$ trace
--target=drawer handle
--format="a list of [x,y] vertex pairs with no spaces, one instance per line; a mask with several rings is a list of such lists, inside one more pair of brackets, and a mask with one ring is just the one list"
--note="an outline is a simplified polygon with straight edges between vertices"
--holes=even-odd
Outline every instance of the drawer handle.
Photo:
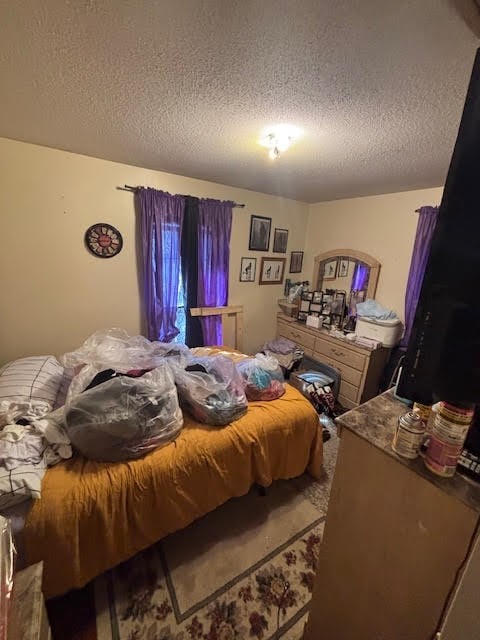
[[331,349],[332,353],[333,353],[339,357],[344,357],[345,355],[346,354],[342,351],[338,350],[334,348]]
[[300,338],[301,336],[301,334],[300,333],[292,332],[292,337]]

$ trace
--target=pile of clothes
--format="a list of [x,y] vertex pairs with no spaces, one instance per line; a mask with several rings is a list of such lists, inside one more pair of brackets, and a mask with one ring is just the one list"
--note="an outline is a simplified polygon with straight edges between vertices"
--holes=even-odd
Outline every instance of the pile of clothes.
[[271,356],[259,353],[253,358],[247,358],[239,362],[237,366],[238,370],[241,375],[244,382],[246,397],[251,401],[267,401],[276,399],[282,396],[285,392],[284,377],[277,360]]
[[[201,352],[183,345],[152,342],[141,336],[130,336],[119,328],[94,333],[76,350],[61,357],[59,362],[51,356],[29,359],[24,364],[31,368],[33,359],[38,370],[49,373],[35,398],[20,395],[12,400],[3,401],[0,393],[0,482],[0,509],[20,500],[23,495],[39,497],[41,481],[47,467],[72,456],[72,446],[87,458],[103,461],[119,461],[137,458],[174,440],[180,432],[184,424],[182,409],[190,413],[197,421],[214,426],[224,426],[238,419],[248,411],[248,401],[268,401],[281,397],[285,391],[284,377],[277,359],[268,353],[253,357],[206,348]],[[2,467],[5,473],[4,481],[15,485],[2,486]],[[16,361],[5,366],[10,371],[21,361]],[[295,354],[287,350],[289,362]],[[280,343],[276,348],[285,349],[288,345]]]
[[199,422],[216,426],[223,426],[239,418],[247,412],[248,404],[241,378],[233,361],[224,354],[201,357],[192,357],[184,368],[173,361],[170,361],[182,408],[188,411]]
[[302,360],[304,354],[302,350],[293,342],[283,337],[281,337],[265,343],[262,351],[267,356],[274,358],[287,378],[292,371],[296,369]]

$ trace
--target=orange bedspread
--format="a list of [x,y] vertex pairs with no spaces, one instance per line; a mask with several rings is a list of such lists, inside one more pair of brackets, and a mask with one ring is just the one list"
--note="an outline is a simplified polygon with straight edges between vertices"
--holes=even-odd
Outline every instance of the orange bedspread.
[[288,385],[283,398],[270,402],[250,402],[248,414],[224,428],[211,427],[197,423],[185,413],[185,426],[176,441],[136,461],[121,463],[100,463],[87,460],[79,456],[48,470],[43,482],[41,499],[35,502],[27,518],[24,533],[24,544],[27,563],[44,560],[44,593],[48,598],[83,585],[104,571],[127,559],[166,535],[185,526],[233,497],[245,494],[255,482],[267,487],[275,479],[296,477],[307,469],[318,478],[322,461],[322,439],[317,416],[312,407],[295,389]]

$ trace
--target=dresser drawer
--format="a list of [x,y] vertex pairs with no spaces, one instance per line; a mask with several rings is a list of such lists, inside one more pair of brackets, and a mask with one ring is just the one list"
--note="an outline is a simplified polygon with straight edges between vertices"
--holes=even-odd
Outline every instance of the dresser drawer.
[[[338,398],[338,402],[345,408],[350,409],[354,408],[358,406],[358,403],[353,401],[346,397],[340,394],[339,394]],[[338,429],[340,425],[337,426],[337,431],[340,436],[340,430]]]
[[341,379],[339,394],[340,395],[356,403],[358,396],[359,388]]
[[337,345],[329,342],[321,338],[317,337],[315,340],[315,344],[314,351],[318,353],[321,356],[326,356],[336,361],[347,365],[359,371],[363,371],[366,360],[366,356],[350,350],[342,345]]
[[338,370],[341,374],[341,378],[347,382],[351,383],[355,386],[360,387],[362,376],[362,372],[347,365],[341,363],[337,360],[334,360],[324,355],[317,354],[317,358],[322,362],[331,366]]
[[279,334],[298,344],[306,349],[313,350],[315,341],[315,337],[299,329],[295,326],[280,326],[279,322],[278,329]]

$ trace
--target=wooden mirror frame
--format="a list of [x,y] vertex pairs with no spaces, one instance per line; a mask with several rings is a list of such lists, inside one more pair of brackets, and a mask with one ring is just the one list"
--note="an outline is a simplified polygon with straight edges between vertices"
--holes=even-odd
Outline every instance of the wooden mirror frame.
[[316,288],[319,277],[321,264],[330,259],[339,258],[347,258],[354,261],[359,261],[370,267],[370,272],[368,286],[366,294],[366,298],[374,298],[377,286],[381,264],[369,254],[353,249],[334,249],[315,256],[314,261],[314,269],[312,283],[312,287]]

